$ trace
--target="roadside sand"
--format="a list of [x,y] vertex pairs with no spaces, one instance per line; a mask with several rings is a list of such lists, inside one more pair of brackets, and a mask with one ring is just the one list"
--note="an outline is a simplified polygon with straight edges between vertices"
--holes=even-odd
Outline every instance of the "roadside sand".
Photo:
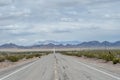
[[81,57],[77,57],[78,60],[82,62],[92,64],[90,65],[97,66],[99,68],[107,70],[111,72],[112,72],[116,73],[120,75],[120,64],[119,63],[117,64],[113,64],[112,61],[107,62],[101,59],[91,58]]
[[0,62],[0,71],[5,69],[10,68],[12,67],[21,65],[26,63],[31,62],[38,59],[39,58],[33,58],[31,59],[26,59],[20,60],[17,62],[11,62],[7,61],[3,62]]

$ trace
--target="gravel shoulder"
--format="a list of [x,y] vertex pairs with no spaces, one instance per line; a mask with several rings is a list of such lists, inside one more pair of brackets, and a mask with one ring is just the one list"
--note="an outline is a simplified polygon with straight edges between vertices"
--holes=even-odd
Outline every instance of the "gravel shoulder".
[[9,74],[14,71],[18,69],[23,67],[24,66],[29,64],[39,59],[40,58],[32,58],[34,59],[21,60],[17,62],[4,62],[0,63],[0,77],[4,77],[2,76]]
[[[114,73],[120,75],[120,64],[119,63],[117,64],[113,64],[112,61],[107,62],[101,59],[92,58],[80,57],[71,57],[75,59],[76,59],[81,62],[88,64],[94,67],[96,67],[102,69],[106,71],[108,71],[112,73]],[[69,57],[70,57],[70,56],[69,55]]]

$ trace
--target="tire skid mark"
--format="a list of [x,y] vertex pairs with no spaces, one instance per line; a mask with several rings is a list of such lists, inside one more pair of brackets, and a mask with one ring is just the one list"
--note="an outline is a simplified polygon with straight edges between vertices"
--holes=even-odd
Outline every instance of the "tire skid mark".
[[63,61],[65,61],[65,59],[60,57],[59,56],[58,62],[59,74],[61,74],[61,78],[60,76],[59,80],[70,80],[68,76],[66,71],[68,67],[67,65],[63,64],[62,60]]

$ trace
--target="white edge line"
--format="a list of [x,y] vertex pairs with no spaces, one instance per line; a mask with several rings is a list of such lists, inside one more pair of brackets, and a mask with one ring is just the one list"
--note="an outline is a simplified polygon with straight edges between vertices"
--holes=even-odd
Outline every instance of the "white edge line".
[[120,77],[118,77],[108,73],[101,70],[99,70],[86,64],[83,64],[85,63],[74,61],[76,62],[89,68],[90,69],[100,72],[106,75],[116,79],[119,80],[120,80]]
[[4,80],[5,79],[18,72],[27,68],[35,63],[37,61],[33,62],[30,64],[19,69],[5,76],[1,78],[0,79],[0,80]]

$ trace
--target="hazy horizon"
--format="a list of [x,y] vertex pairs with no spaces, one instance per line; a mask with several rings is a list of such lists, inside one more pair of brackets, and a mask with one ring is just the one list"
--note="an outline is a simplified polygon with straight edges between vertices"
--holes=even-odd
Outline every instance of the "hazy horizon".
[[112,42],[120,40],[120,12],[119,8],[120,4],[120,0],[0,0],[0,44],[7,43],[13,43],[21,45],[26,45],[33,44],[39,41],[49,40],[62,41],[82,41],[80,42],[89,41],[108,41]]
[[47,45],[53,43],[51,44],[57,45],[61,45],[59,44],[65,45],[69,44],[74,45],[81,44],[85,42],[92,42],[96,41],[100,43],[108,42],[112,44],[113,43],[120,42],[120,40],[114,41],[100,41],[96,40],[88,41],[79,41],[75,40],[71,41],[63,41],[49,40],[44,40],[40,41],[34,42],[30,44],[31,43],[26,44],[22,44],[11,42],[1,43],[0,46],[8,44],[12,44],[15,45],[13,44],[21,46],[26,46],[39,45]]

